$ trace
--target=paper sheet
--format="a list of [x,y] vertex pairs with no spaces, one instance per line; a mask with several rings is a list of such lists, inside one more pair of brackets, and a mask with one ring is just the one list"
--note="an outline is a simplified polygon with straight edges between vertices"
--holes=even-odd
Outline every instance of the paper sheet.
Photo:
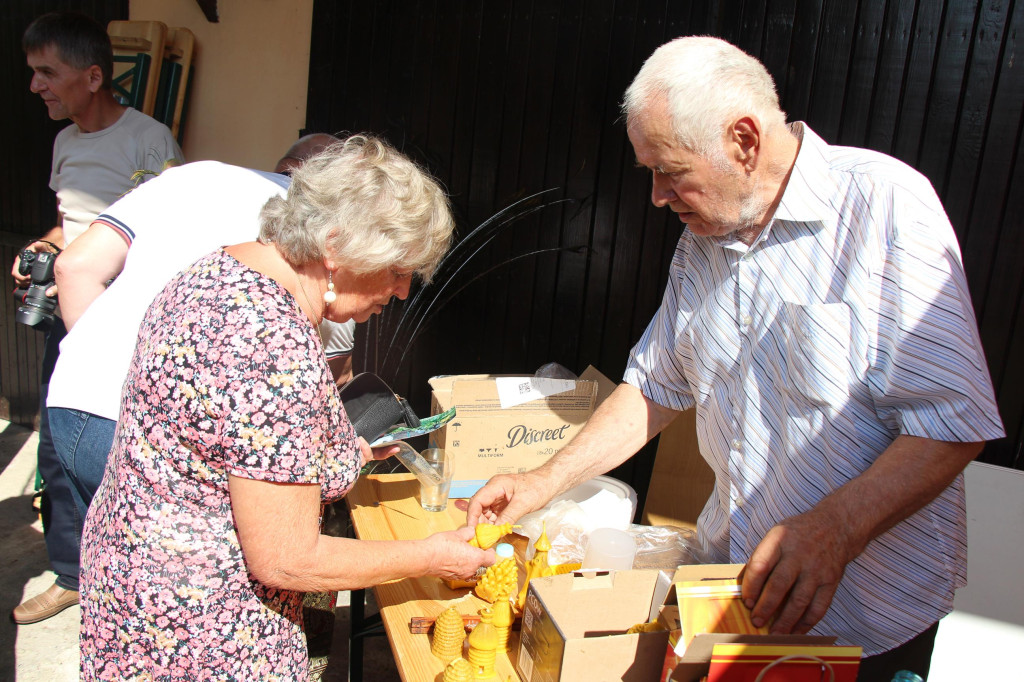
[[577,383],[573,380],[568,380],[532,377],[498,377],[495,381],[502,410],[549,396],[573,390]]

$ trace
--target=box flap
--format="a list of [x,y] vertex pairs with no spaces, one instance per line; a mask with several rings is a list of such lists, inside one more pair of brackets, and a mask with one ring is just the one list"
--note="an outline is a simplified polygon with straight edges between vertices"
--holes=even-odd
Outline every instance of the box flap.
[[579,377],[581,380],[595,381],[597,385],[597,397],[596,404],[599,405],[617,388],[618,384],[607,377],[591,365],[589,365]]
[[[656,570],[630,570],[608,572],[567,574],[533,579],[530,585],[549,612],[558,614],[558,627],[567,639],[597,636],[598,633],[623,632],[633,625],[646,622],[650,608],[651,600],[660,572]],[[639,600],[636,595],[647,595]]]
[[744,564],[694,564],[678,566],[673,578],[673,582],[705,580],[715,580],[737,578],[743,569]]
[[682,657],[682,662],[703,661],[710,661],[714,646],[718,644],[743,644],[805,646],[829,646],[835,644],[836,636],[788,635],[764,635],[721,633],[704,633],[696,635]]

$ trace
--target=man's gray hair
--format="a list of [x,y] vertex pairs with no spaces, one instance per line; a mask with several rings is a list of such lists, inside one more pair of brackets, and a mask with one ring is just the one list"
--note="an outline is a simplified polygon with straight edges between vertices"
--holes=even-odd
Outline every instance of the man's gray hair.
[[705,158],[714,158],[721,155],[722,139],[726,127],[743,115],[755,114],[766,131],[785,123],[785,113],[781,110],[773,79],[761,62],[724,40],[703,35],[678,38],[658,48],[646,61],[625,94],[622,109],[629,124],[661,98],[665,100],[678,142],[685,148]]
[[260,241],[275,243],[291,264],[300,265],[325,258],[333,260],[355,272],[366,274],[395,268],[414,273],[427,282],[450,246],[454,225],[447,198],[441,187],[427,172],[382,140],[368,135],[355,135],[326,147],[293,171],[291,185],[286,197],[272,197],[261,211]]

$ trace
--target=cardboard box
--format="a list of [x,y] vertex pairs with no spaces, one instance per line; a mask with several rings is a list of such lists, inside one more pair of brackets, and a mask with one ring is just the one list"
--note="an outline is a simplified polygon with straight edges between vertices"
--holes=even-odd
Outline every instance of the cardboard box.
[[621,680],[628,682],[657,682],[668,639],[668,631],[624,634],[631,626],[649,621],[657,614],[662,601],[658,589],[659,583],[665,591],[671,584],[671,575],[654,569],[628,571],[568,574],[534,579],[530,583],[522,620],[519,652],[515,659],[517,671],[524,682],[555,682]]
[[[658,616],[659,620],[669,631],[661,676],[662,682],[698,682],[709,673],[716,644],[772,645],[788,648],[790,654],[801,652],[813,647],[825,647],[836,661],[841,661],[845,676],[852,670],[855,679],[861,653],[860,647],[834,647],[835,637],[802,635],[741,634],[712,632],[685,632],[680,617],[680,590],[696,581],[719,581],[735,579],[743,567],[742,563],[716,565],[691,565],[679,567],[673,578],[673,589],[668,592]],[[719,677],[731,682],[733,678]],[[815,648],[818,653],[827,650]],[[837,667],[837,680],[841,679]],[[738,676],[736,680],[746,679]]]
[[453,454],[455,465],[454,478],[450,492],[450,497],[470,497],[493,475],[504,473],[521,473],[540,466],[570,441],[588,420],[603,394],[615,385],[594,369],[589,367],[580,380],[558,383],[554,380],[538,380],[528,376],[464,375],[434,377],[429,380],[432,391],[431,414],[437,414],[454,406],[457,410],[455,418],[444,427],[430,434],[428,446],[444,448]]

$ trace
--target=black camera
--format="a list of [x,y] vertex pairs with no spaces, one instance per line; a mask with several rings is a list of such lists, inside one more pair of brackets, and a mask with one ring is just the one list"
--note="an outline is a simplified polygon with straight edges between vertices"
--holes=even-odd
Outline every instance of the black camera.
[[30,285],[26,288],[16,288],[13,293],[18,306],[15,317],[17,321],[42,331],[49,330],[54,321],[57,298],[46,297],[46,291],[55,285],[54,264],[58,254],[46,251],[37,253],[26,249],[21,251],[18,271],[23,276],[30,276]]

